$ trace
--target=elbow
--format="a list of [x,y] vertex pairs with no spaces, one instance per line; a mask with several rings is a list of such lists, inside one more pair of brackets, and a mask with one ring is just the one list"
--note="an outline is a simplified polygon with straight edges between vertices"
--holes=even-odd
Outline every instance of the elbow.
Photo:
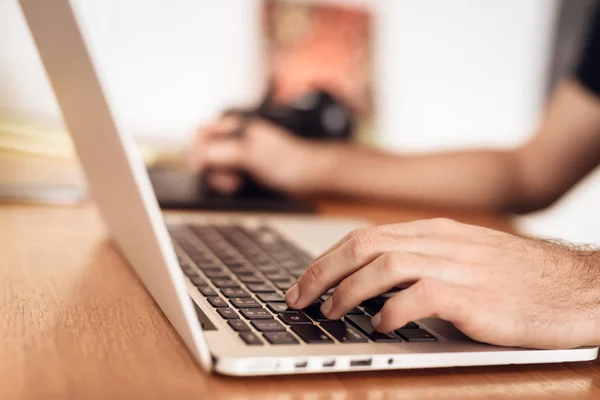
[[512,203],[506,211],[517,214],[521,215],[531,213],[542,210],[547,208],[556,202],[559,196],[543,195],[545,196],[525,196]]
[[558,186],[550,173],[538,163],[534,163],[526,154],[523,150],[510,153],[511,176],[509,182],[508,198],[503,211],[519,214],[526,214],[542,210],[547,208],[556,202],[564,193],[566,189]]
[[518,214],[526,214],[546,209],[558,201],[564,193],[564,190],[557,190],[549,184],[544,184],[544,182],[538,182],[538,185],[533,185],[514,191],[511,197],[510,206],[506,211]]

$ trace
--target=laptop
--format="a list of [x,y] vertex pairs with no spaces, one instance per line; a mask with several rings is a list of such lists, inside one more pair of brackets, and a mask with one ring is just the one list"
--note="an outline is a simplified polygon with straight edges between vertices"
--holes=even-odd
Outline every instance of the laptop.
[[313,217],[285,218],[193,213],[163,215],[157,204],[143,161],[132,138],[112,107],[94,55],[87,43],[84,25],[78,17],[77,3],[66,0],[19,0],[86,175],[91,192],[111,237],[203,369],[229,375],[241,376],[395,369],[579,361],[596,359],[598,347],[588,347],[565,350],[539,350],[491,346],[470,340],[449,323],[434,318],[415,321],[390,334],[376,333],[369,320],[393,293],[367,300],[338,321],[328,321],[319,313],[319,304],[330,292],[304,311],[290,311],[283,300],[285,291],[318,254],[343,234],[364,224],[358,221],[330,220]]

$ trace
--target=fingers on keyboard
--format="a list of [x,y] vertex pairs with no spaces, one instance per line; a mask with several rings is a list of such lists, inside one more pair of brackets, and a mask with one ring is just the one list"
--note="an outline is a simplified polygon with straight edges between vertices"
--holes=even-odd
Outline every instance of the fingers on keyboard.
[[298,337],[307,344],[331,343],[335,341],[341,343],[363,343],[370,340],[377,342],[434,342],[438,339],[416,323],[411,322],[392,333],[384,334],[375,331],[370,321],[372,316],[379,312],[387,299],[383,296],[367,300],[348,312],[344,319],[335,321],[328,320],[320,311],[320,305],[334,292],[332,288],[312,305],[301,311],[288,308],[283,294],[305,270],[312,260],[310,256],[296,247],[276,232],[266,227],[251,230],[235,225],[220,226],[206,225],[169,227],[173,240],[187,256],[178,255],[179,263],[183,272],[216,311],[239,336],[247,345],[263,345],[265,341],[273,345],[299,344]]

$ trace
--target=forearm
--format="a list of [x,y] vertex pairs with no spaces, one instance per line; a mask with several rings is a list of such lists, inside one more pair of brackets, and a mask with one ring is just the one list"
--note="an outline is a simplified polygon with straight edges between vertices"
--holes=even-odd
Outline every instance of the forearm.
[[518,197],[515,177],[517,166],[513,152],[487,150],[443,153],[428,155],[398,155],[352,146],[333,145],[328,151],[330,158],[328,172],[322,188],[326,191],[349,196],[440,205],[447,207],[463,207],[499,210],[512,210],[522,206],[514,202]]
[[600,101],[575,82],[567,80],[559,85],[551,97],[541,125],[538,132],[529,143],[515,151],[486,150],[455,152],[416,156],[394,155],[353,146],[337,145],[324,145],[328,158],[322,188],[327,191],[353,196],[423,203],[454,207],[464,207],[516,212],[527,212],[545,207],[557,199],[598,164],[600,152]]

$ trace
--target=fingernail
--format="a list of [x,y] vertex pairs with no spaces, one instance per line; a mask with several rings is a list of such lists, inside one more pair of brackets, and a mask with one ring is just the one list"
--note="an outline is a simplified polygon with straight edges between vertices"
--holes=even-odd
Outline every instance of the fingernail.
[[379,329],[378,328],[381,323],[381,313],[377,313],[372,319],[371,321],[372,325],[375,329]]
[[298,284],[294,284],[286,293],[286,301],[289,305],[293,305],[294,304],[298,301],[300,294]]
[[326,316],[330,313],[333,307],[333,301],[331,296],[330,298],[325,301],[322,305],[320,309],[322,313]]

